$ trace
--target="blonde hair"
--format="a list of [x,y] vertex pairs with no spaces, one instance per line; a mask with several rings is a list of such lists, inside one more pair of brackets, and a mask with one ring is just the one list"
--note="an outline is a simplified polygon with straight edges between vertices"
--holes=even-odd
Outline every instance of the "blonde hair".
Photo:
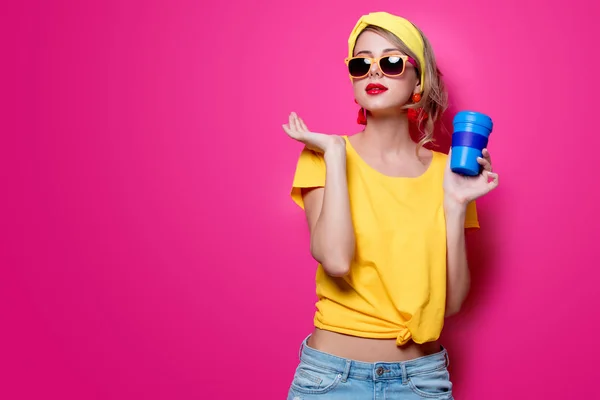
[[[363,31],[371,31],[380,35],[399,48],[405,54],[413,58],[417,63],[417,67],[420,72],[424,67],[426,84],[422,93],[421,100],[417,103],[411,103],[405,106],[404,109],[412,108],[417,109],[422,108],[420,113],[418,114],[416,126],[420,134],[417,150],[417,154],[424,145],[434,142],[434,134],[435,126],[448,106],[448,95],[442,77],[443,75],[437,65],[434,53],[431,44],[420,29],[415,26],[422,38],[424,46],[424,50],[425,66],[420,65],[415,54],[410,50],[402,40],[392,33],[387,30],[377,26],[369,25]],[[425,112],[427,116],[425,119]]]

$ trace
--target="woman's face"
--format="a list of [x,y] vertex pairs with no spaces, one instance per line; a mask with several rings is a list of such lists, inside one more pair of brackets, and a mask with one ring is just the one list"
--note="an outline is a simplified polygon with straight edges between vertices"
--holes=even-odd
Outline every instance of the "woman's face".
[[[353,87],[355,97],[360,106],[372,112],[397,110],[409,102],[413,93],[418,91],[418,79],[415,67],[407,61],[403,75],[395,77],[389,77],[383,74],[377,63],[373,63],[368,74],[361,78],[353,78]],[[371,31],[365,31],[359,37],[354,48],[354,56],[364,56],[376,59],[383,56],[392,55],[404,55],[397,47],[381,36]]]

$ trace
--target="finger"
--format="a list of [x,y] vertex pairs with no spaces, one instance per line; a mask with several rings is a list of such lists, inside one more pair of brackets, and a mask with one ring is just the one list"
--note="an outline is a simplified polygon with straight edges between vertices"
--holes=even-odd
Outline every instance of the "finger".
[[294,117],[295,113],[291,112],[289,116],[289,123],[288,121],[289,128],[290,130],[294,130]]
[[485,170],[491,172],[492,170],[491,163],[486,159],[479,157],[478,156],[477,161],[484,169]]
[[302,119],[300,118],[298,118],[299,120],[300,129],[304,132],[308,131],[308,129],[306,125]]
[[298,118],[296,114],[297,113],[293,113],[292,120],[292,128],[297,132],[301,131],[300,130],[299,124],[298,122]]
[[487,148],[484,148],[482,152],[483,157],[491,164],[492,162],[490,154]]
[[[486,176],[488,180],[488,188],[490,191],[498,187],[499,183],[499,176],[497,173],[487,172],[486,171]],[[489,180],[490,178],[491,180],[491,181]]]
[[289,124],[283,124],[282,127],[285,132],[289,135],[291,136],[292,134],[290,129],[288,125]]

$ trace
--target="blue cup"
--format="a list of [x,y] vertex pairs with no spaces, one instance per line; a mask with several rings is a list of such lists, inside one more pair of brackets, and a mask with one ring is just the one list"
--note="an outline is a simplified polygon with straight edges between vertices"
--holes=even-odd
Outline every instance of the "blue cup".
[[469,176],[476,176],[480,174],[482,170],[481,165],[477,162],[477,158],[482,156],[482,150],[487,147],[489,137],[493,128],[493,123],[490,117],[482,113],[470,111],[460,111],[454,118],[453,122],[452,151],[450,165],[452,171],[459,174]]

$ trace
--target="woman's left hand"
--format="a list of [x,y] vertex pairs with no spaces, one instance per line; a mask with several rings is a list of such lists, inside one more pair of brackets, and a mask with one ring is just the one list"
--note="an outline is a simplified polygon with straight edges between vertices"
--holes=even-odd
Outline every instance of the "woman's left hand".
[[492,172],[492,162],[488,149],[482,149],[483,158],[478,158],[478,163],[483,167],[483,171],[479,175],[471,177],[454,173],[450,168],[451,150],[450,151],[444,177],[443,185],[445,196],[445,202],[452,202],[453,204],[465,207],[470,202],[488,193],[498,186],[498,174]]

